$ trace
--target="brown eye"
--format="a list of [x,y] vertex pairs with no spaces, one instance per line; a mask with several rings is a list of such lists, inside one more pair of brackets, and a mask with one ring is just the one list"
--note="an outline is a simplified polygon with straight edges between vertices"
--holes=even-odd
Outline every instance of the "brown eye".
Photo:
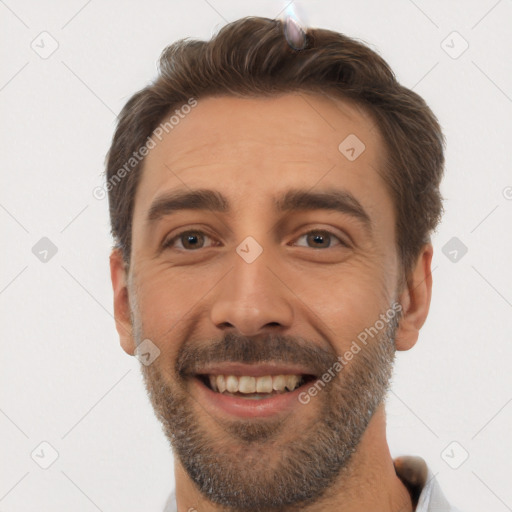
[[333,245],[333,238],[335,241],[333,246],[347,246],[339,237],[327,231],[321,230],[315,230],[304,234],[300,236],[297,240],[299,240],[305,237],[307,247],[322,249],[331,248]]
[[178,234],[164,243],[164,248],[175,248],[183,250],[195,250],[203,248],[205,245],[205,239],[211,238],[201,231],[193,231],[189,230]]

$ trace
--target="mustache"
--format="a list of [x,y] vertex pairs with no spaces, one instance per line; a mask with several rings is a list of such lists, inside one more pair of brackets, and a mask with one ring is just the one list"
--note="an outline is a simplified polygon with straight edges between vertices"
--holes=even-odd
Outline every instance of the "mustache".
[[199,345],[185,343],[180,350],[175,365],[176,374],[184,377],[195,374],[207,365],[228,362],[252,364],[275,362],[302,365],[309,369],[313,375],[320,376],[337,361],[337,355],[334,350],[327,350],[310,341],[303,338],[275,334],[253,337],[248,337],[234,333],[227,333],[223,338]]

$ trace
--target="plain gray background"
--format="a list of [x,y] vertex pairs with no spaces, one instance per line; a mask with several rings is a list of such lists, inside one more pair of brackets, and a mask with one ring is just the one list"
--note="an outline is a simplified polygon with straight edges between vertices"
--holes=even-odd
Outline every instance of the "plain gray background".
[[[0,212],[2,251],[0,278],[1,344],[0,403],[1,460],[0,511],[159,511],[174,485],[172,455],[146,396],[137,362],[120,349],[112,315],[112,296],[108,266],[110,245],[107,200],[93,198],[92,190],[102,184],[103,163],[115,125],[115,117],[129,97],[155,76],[157,59],[164,46],[182,37],[208,38],[225,23],[247,15],[278,16],[286,1],[237,2],[232,0],[153,1],[79,0],[46,3],[0,0],[1,63],[0,86],[2,153]],[[512,510],[512,436],[512,379],[510,375],[512,316],[512,193],[511,150],[512,76],[510,72],[512,3],[508,1],[353,1],[338,2],[302,1],[298,7],[309,25],[333,29],[366,41],[388,61],[400,81],[423,96],[439,118],[447,138],[447,168],[443,186],[446,214],[434,238],[434,288],[430,315],[414,350],[399,354],[388,404],[388,435],[392,454],[418,454],[425,458],[451,502],[467,512]]]

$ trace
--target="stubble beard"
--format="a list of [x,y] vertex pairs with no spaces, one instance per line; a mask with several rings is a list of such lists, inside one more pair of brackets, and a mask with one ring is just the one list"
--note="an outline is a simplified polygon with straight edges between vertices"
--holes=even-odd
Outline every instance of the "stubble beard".
[[[198,489],[207,499],[229,511],[285,512],[309,505],[319,500],[334,482],[349,475],[351,457],[358,445],[374,413],[385,398],[391,377],[395,353],[394,339],[399,317],[395,318],[353,357],[353,358],[312,400],[319,410],[318,417],[304,425],[300,424],[301,404],[290,415],[280,419],[246,420],[219,419],[208,417],[209,429],[204,423],[207,413],[191,396],[186,387],[186,381],[177,374],[164,376],[158,365],[141,366],[146,388],[157,417],[162,424],[164,432],[181,464]],[[265,348],[265,358],[270,353],[284,358],[283,347],[292,350],[289,340],[285,341],[273,336],[260,344],[242,337],[232,335],[224,338],[223,356],[230,354],[238,361],[255,359],[258,348]],[[334,365],[337,356],[318,352],[317,362],[322,359],[326,370]],[[308,343],[310,352],[317,350],[313,343]],[[144,339],[140,331],[137,343]]]

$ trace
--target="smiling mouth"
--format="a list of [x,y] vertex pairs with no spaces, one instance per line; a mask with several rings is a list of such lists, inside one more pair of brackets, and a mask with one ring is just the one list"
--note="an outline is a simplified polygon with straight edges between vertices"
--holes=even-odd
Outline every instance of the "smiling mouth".
[[283,394],[289,393],[314,380],[317,377],[307,374],[286,374],[255,376],[243,375],[216,374],[196,374],[196,378],[212,391],[225,396],[237,397],[260,400]]

